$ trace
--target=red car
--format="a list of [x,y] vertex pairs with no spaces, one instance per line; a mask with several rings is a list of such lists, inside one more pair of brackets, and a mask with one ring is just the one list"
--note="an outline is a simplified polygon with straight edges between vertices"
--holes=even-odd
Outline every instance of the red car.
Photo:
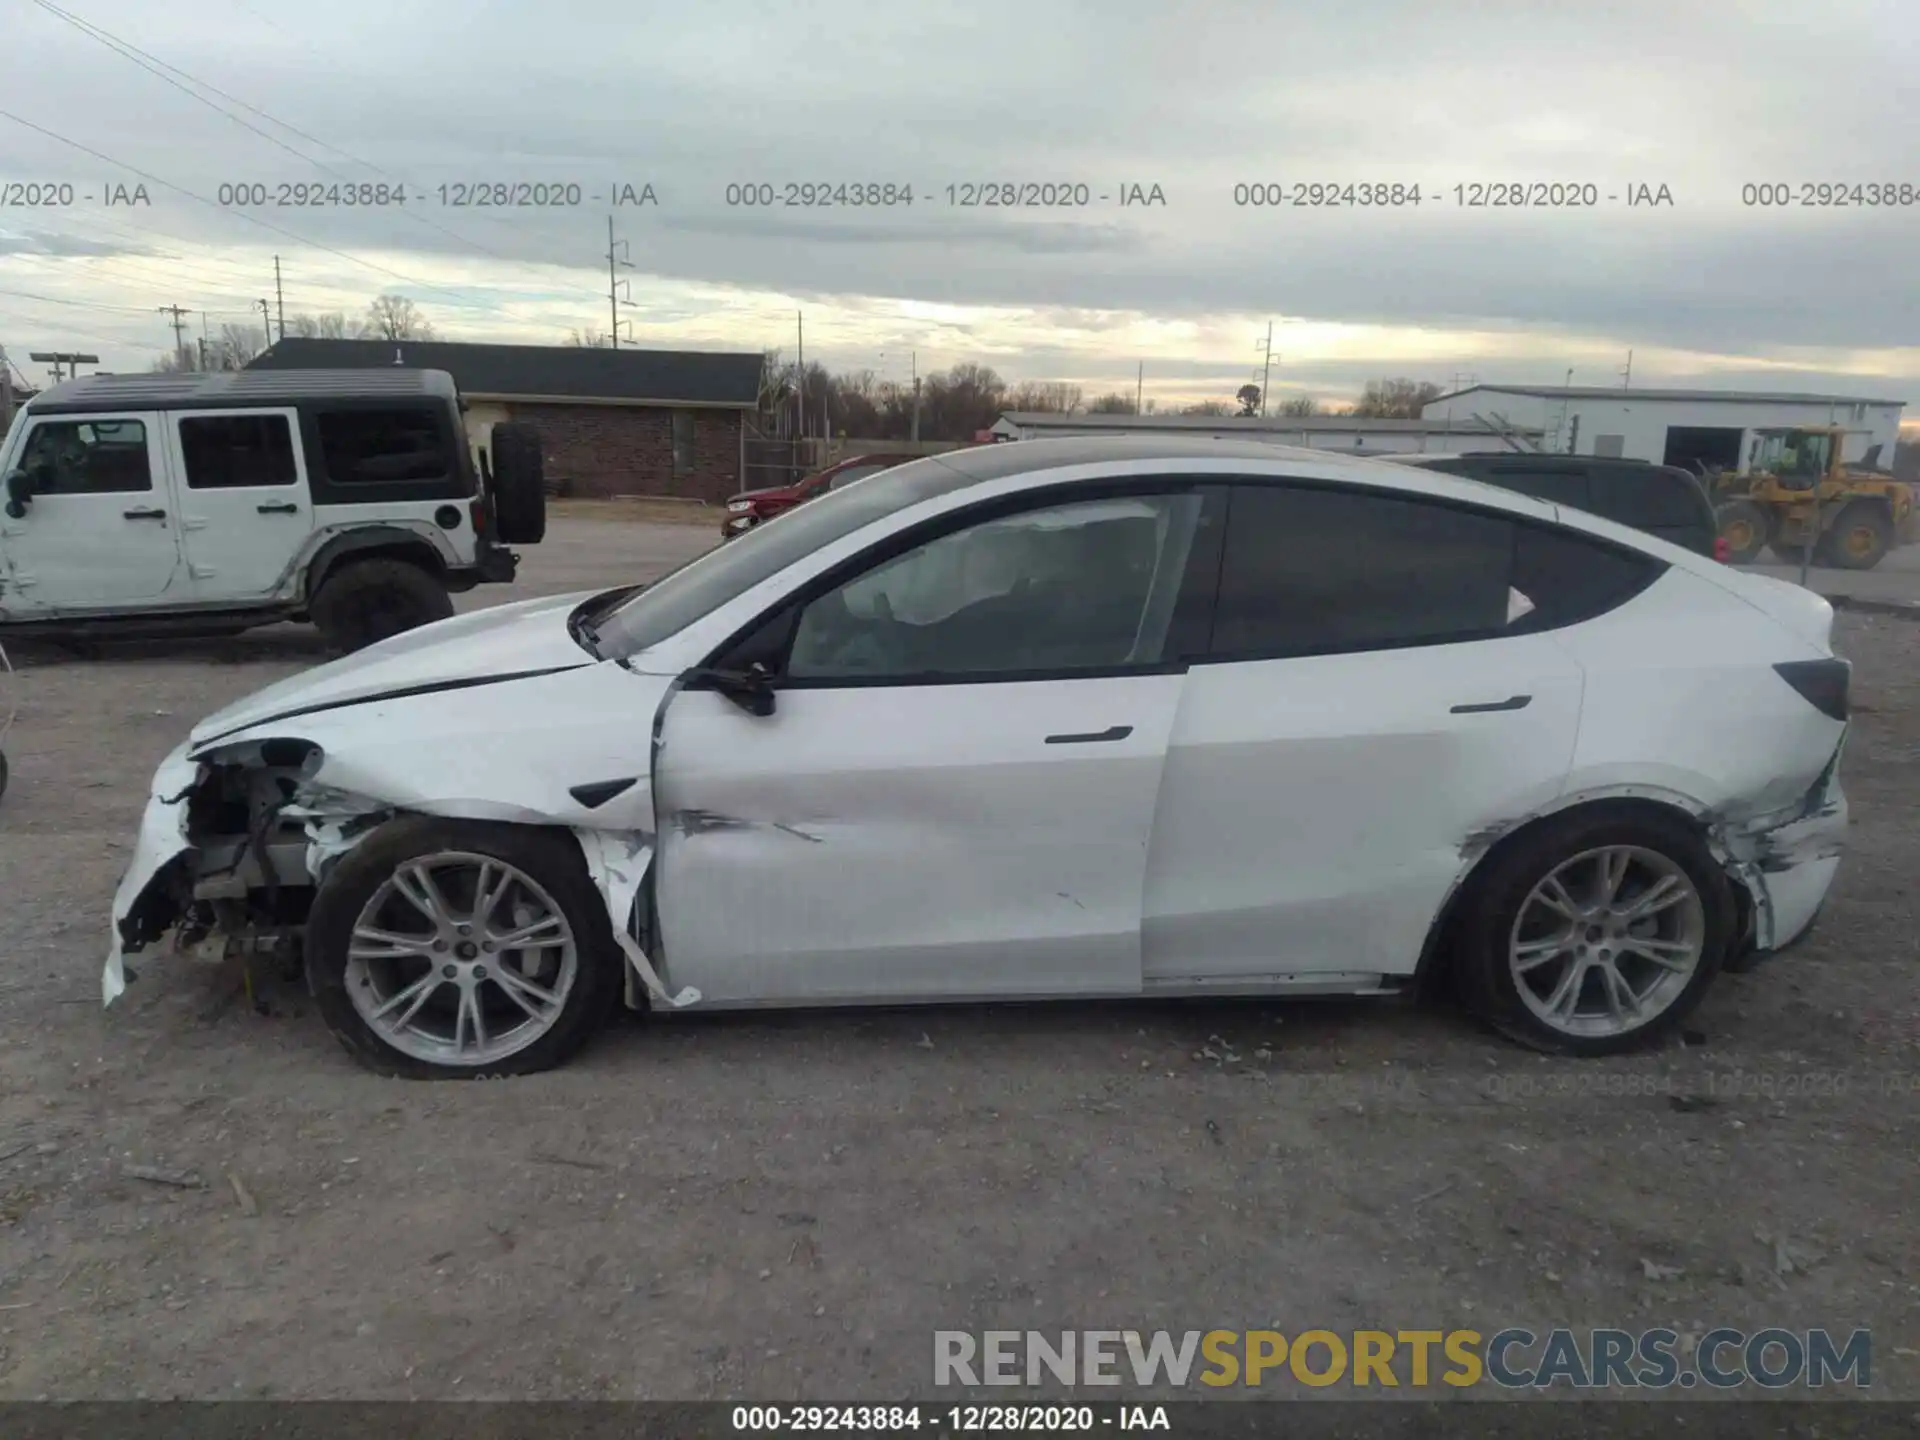
[[728,502],[722,528],[723,539],[729,539],[806,500],[864,477],[917,458],[910,455],[869,454],[848,457],[823,470],[790,485],[757,489],[739,493]]

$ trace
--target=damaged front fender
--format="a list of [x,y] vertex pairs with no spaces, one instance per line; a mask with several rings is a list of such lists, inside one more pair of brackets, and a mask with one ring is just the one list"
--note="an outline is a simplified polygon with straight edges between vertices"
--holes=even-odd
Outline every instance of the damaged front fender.
[[167,756],[156,771],[130,861],[115,894],[110,952],[102,979],[103,1005],[112,1003],[126,989],[125,954],[158,939],[176,922],[180,911],[175,896],[179,863],[193,849],[187,834],[187,806],[190,795],[205,777],[205,766],[189,758],[185,743]]

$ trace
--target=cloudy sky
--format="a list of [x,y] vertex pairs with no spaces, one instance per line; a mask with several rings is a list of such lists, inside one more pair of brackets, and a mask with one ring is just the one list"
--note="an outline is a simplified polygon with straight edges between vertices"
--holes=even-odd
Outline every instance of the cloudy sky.
[[[1132,389],[1137,364],[1162,404],[1226,395],[1259,373],[1267,324],[1273,323],[1273,392],[1345,399],[1371,376],[1615,384],[1631,350],[1635,383],[1812,388],[1920,401],[1920,127],[1912,122],[1912,81],[1920,72],[1920,7],[1909,0],[1612,0],[1604,6],[1494,0],[1354,0],[1310,7],[1246,0],[1183,6],[1127,0],[872,4],[870,0],[334,0],[323,7],[258,0],[0,0],[0,222],[0,343],[29,380],[44,379],[29,350],[92,350],[108,369],[145,368],[172,344],[166,305],[187,307],[189,333],[245,320],[281,269],[287,313],[361,310],[382,290],[407,294],[447,338],[548,343],[608,323],[608,215],[620,241],[623,335],[642,345],[792,350],[800,310],[809,358],[895,377],[975,359],[1010,377]],[[1237,205],[1237,185],[1418,186],[1421,204],[1359,209]],[[1905,207],[1749,206],[1744,185],[1805,183],[1906,185]],[[231,204],[301,182],[320,192],[345,183],[404,184],[408,201],[380,209]],[[1492,182],[1592,186],[1597,206],[1557,210],[1463,207],[1464,188]],[[910,188],[912,205],[787,206],[788,181]],[[968,186],[1042,182],[1088,203],[1006,210],[960,204]],[[501,209],[457,205],[460,186],[535,183],[569,204]],[[656,204],[609,204],[650,184]],[[141,185],[149,204],[105,203]],[[1640,186],[1672,203],[1629,206]]]

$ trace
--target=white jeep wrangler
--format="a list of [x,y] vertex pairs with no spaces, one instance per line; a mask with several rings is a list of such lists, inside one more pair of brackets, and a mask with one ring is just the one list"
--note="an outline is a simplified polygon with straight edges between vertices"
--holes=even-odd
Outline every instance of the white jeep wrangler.
[[469,447],[457,387],[445,371],[385,368],[85,377],[52,387],[27,402],[0,446],[5,502],[0,527],[0,636],[41,635],[57,639],[156,633],[228,634],[284,620],[311,620],[333,646],[348,651],[452,614],[451,593],[514,579],[518,557],[502,545],[538,543],[545,532],[540,436],[527,425],[496,424],[479,467]]

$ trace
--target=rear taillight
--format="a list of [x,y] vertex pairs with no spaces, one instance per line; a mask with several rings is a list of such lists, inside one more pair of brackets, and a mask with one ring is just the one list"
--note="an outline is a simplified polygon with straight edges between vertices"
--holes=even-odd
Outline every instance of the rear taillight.
[[1728,540],[1723,536],[1716,536],[1714,542],[1713,555],[1716,561],[1723,563],[1730,563],[1731,548]]
[[470,503],[469,513],[472,528],[476,537],[484,538],[489,534],[490,517],[485,496],[474,498]]
[[1848,719],[1851,665],[1845,659],[1830,658],[1780,663],[1774,666],[1776,672],[1798,693],[1818,710],[1832,719],[1843,721]]

